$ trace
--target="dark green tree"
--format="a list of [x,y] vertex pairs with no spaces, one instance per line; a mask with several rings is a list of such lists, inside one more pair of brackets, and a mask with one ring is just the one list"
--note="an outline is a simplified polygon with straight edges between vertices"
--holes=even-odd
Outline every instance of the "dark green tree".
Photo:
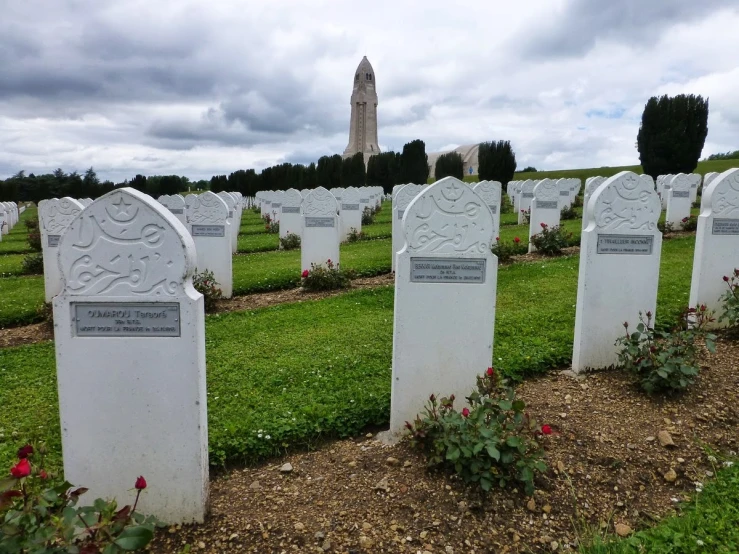
[[451,176],[456,178],[462,180],[464,176],[464,164],[462,156],[457,152],[449,152],[438,157],[435,165],[434,178],[438,180],[447,176]]
[[354,187],[361,187],[365,185],[366,179],[366,174],[363,153],[359,152],[350,157],[342,160],[341,184],[341,188]]
[[318,161],[316,171],[316,185],[329,189],[341,186],[341,178],[343,161],[341,156],[337,154],[332,156],[322,156]]
[[381,186],[385,193],[391,193],[393,186],[400,183],[400,153],[390,151],[374,155],[369,160],[367,167],[366,181],[368,186]]
[[425,151],[425,143],[419,138],[404,145],[402,153],[400,157],[400,182],[406,184],[411,183],[425,185],[428,179],[429,173],[428,157]]
[[141,192],[147,192],[147,177],[138,173],[127,185]]
[[507,190],[507,184],[512,179],[516,169],[516,164],[515,153],[512,149],[510,141],[500,140],[496,142],[484,142],[479,145],[478,156],[478,172],[480,180],[494,180],[502,183],[504,190]]
[[691,173],[696,167],[705,142],[708,129],[707,125],[709,108],[708,98],[704,100],[701,96],[680,94],[674,97],[664,96],[650,98],[646,104],[637,138],[637,146],[643,171],[656,179],[661,174]]

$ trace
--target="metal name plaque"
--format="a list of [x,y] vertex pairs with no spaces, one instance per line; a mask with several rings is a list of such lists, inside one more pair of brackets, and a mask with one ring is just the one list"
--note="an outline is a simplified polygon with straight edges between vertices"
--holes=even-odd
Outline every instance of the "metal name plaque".
[[535,204],[537,209],[557,209],[558,207],[558,202],[556,201],[548,201],[536,200]]
[[715,218],[712,224],[712,235],[739,235],[739,219]]
[[533,198],[534,196],[533,192],[529,193],[523,193],[522,196],[524,198]]
[[691,192],[687,191],[678,191],[676,190],[672,192],[673,199],[674,198],[689,198]]
[[48,235],[47,238],[47,243],[48,247],[58,247],[60,241],[61,235]]
[[282,205],[282,203],[272,203],[271,207],[274,208],[280,208]]
[[341,204],[341,209],[344,211],[357,211],[361,208],[359,204]]
[[486,259],[445,258],[429,258],[411,257],[411,264],[410,281],[416,283],[450,283],[473,284],[483,284],[485,280]]
[[565,190],[563,190],[559,192],[560,197],[561,196],[569,196],[571,191]]
[[333,217],[305,217],[305,226],[308,228],[315,227],[332,228],[336,225],[334,224],[335,218]]
[[91,303],[73,302],[72,307],[72,314],[74,325],[74,335],[78,337],[180,337],[180,303],[131,303],[121,302]]
[[608,234],[598,234],[597,249],[597,254],[616,254],[639,255],[651,255],[653,251],[653,246],[654,236],[650,235],[630,235]]
[[176,214],[181,215],[184,213],[184,209],[182,208],[171,208],[169,209],[172,214]]
[[225,237],[225,225],[192,225],[192,237]]
[[360,203],[369,203],[369,198],[360,198]]
[[402,220],[404,214],[404,210],[397,210],[398,218],[400,220]]
[[299,214],[300,212],[300,207],[296,207],[284,206],[282,208],[282,213],[290,213]]
[[488,205],[489,208],[492,214],[497,214],[498,208],[498,206],[496,205]]

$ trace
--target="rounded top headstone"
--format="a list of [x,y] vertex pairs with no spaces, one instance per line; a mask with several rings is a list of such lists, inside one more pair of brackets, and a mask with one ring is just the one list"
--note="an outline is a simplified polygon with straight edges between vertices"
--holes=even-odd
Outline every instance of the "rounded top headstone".
[[394,201],[395,207],[399,210],[405,210],[411,202],[424,188],[422,185],[408,184],[401,187],[397,192]]
[[54,235],[61,234],[85,207],[78,201],[69,197],[65,197],[60,199],[51,199],[43,201],[39,203],[39,219],[47,234]]
[[318,187],[310,192],[305,198],[303,204],[303,215],[309,217],[332,217],[336,215],[338,210],[338,204],[335,197],[329,191],[323,187]]
[[680,173],[672,178],[670,182],[671,188],[674,191],[688,191],[691,187],[694,181],[691,175]]
[[621,233],[634,233],[647,231],[658,233],[657,222],[661,213],[661,202],[653,188],[643,179],[638,175],[632,172],[624,171],[607,179],[603,184],[594,191],[587,205],[588,215],[588,229],[594,226],[600,231],[617,231]]
[[556,181],[546,178],[538,182],[533,191],[535,199],[542,201],[557,201],[559,197],[559,187]]
[[461,181],[453,177],[446,177],[425,188],[413,199],[405,211],[403,218],[403,228],[406,241],[406,250],[413,254],[452,254],[463,257],[489,253],[493,239],[494,225],[492,214],[481,197]]
[[282,199],[283,207],[301,207],[303,200],[302,194],[296,189],[288,189],[284,194]]
[[739,218],[739,168],[734,168],[726,171],[713,178],[708,186],[704,188],[703,206],[710,206],[712,211],[711,215],[723,218]]
[[117,189],[99,198],[79,213],[62,236],[59,246],[59,265],[64,282],[64,294],[75,295],[125,296],[134,298],[171,297],[183,294],[186,286],[190,286],[196,258],[194,242],[181,222],[151,197],[132,188],[127,187]]
[[189,195],[185,198],[187,219],[188,223],[194,224],[224,225],[228,219],[229,207],[222,197],[210,191],[207,191],[199,195]]
[[479,195],[488,206],[493,205],[497,205],[500,199],[502,184],[496,181],[481,181],[473,186],[473,190]]

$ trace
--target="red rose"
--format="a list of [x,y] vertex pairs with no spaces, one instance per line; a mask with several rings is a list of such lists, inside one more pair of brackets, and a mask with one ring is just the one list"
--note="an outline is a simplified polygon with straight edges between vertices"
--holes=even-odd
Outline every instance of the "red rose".
[[500,241],[500,237],[496,237],[495,241],[496,239],[496,241]]
[[14,466],[10,470],[11,474],[14,478],[19,479],[26,477],[31,474],[31,467],[29,461],[25,458],[21,460]]
[[465,407],[462,411],[461,413],[463,417],[467,418],[468,417],[470,413],[469,409]]
[[45,470],[41,470],[39,473],[39,477],[43,480],[47,479],[48,477],[48,475]]
[[327,262],[329,264],[333,263],[332,262],[331,259],[328,259]]
[[541,229],[545,229],[547,228],[547,224],[542,222],[541,224],[540,222],[540,226],[543,228]]
[[520,243],[520,238],[518,237],[516,237],[513,239],[516,244]]
[[306,268],[306,270],[303,270],[302,274],[302,278],[307,278],[309,276],[309,272]]
[[552,434],[552,430],[550,426],[546,424],[542,426],[541,430],[542,434],[547,435],[548,435]]
[[30,455],[34,453],[34,448],[30,445],[25,445],[19,449],[17,453],[17,457],[20,459],[25,459]]
[[493,376],[494,372],[494,371],[493,367],[489,367],[486,372],[487,375],[489,376]]
[[146,488],[147,486],[146,480],[143,476],[139,476],[136,480],[135,484],[135,488],[138,490],[142,490]]
[[723,280],[726,282],[730,281],[729,280],[729,277],[727,276],[723,276]]
[[455,398],[455,396],[453,393],[449,398],[450,402],[454,402]]

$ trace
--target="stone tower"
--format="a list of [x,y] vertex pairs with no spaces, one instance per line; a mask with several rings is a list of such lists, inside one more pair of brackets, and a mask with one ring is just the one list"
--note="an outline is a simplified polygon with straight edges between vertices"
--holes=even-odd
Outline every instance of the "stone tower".
[[371,155],[376,154],[380,152],[377,135],[377,107],[378,101],[376,89],[375,73],[370,63],[365,55],[360,63],[355,73],[351,102],[351,114],[349,142],[344,152],[344,158],[349,157],[359,152],[363,152],[366,163]]

